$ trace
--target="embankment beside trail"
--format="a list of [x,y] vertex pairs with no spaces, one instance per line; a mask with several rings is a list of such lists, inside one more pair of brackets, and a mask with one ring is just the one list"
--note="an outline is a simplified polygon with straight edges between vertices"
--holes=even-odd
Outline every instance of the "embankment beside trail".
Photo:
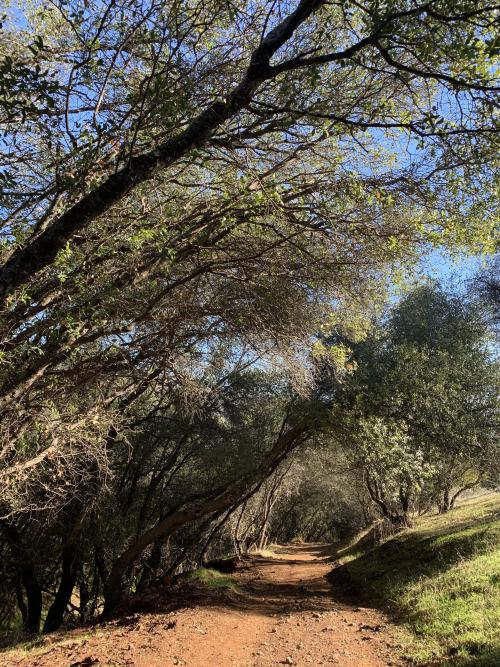
[[333,585],[342,586],[352,594],[360,595],[366,602],[389,612],[409,630],[407,654],[416,664],[453,665],[464,667],[498,667],[500,663],[500,494],[495,493],[468,501],[446,514],[420,519],[415,527],[398,534],[377,546],[370,545],[361,538],[339,553],[339,564],[329,576]]

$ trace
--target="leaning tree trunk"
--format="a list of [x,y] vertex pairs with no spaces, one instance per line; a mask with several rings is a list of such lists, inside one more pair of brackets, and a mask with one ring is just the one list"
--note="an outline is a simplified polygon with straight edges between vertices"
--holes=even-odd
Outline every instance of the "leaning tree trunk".
[[280,475],[276,475],[269,488],[265,496],[263,515],[263,520],[257,540],[257,550],[264,550],[267,546],[269,542],[270,536],[269,534],[271,521],[271,513],[279,497],[279,493],[284,479],[288,472],[289,472],[290,466],[286,467]]
[[184,526],[212,514],[222,513],[243,498],[253,487],[258,488],[290,452],[309,438],[312,430],[319,420],[318,414],[305,418],[287,431],[280,434],[272,449],[255,471],[238,478],[223,488],[214,490],[210,494],[190,498],[175,508],[152,528],[141,535],[124,551],[114,564],[105,587],[105,598],[103,618],[112,617],[123,598],[123,577],[128,568],[132,565],[147,547],[159,539],[165,539]]
[[227,121],[233,118],[250,104],[253,97],[262,84],[276,77],[280,72],[269,63],[273,56],[286,44],[305,21],[324,4],[322,0],[301,0],[293,12],[287,15],[264,36],[251,55],[249,64],[241,80],[221,97],[199,112],[185,129],[155,146],[152,150],[131,157],[121,169],[117,168],[106,179],[69,208],[24,246],[20,246],[0,268],[0,304],[5,305],[8,296],[53,262],[57,254],[76,233],[83,233],[90,223],[102,215],[123,198],[135,187],[181,160],[191,151],[205,145],[216,131]]
[[481,480],[481,474],[479,474],[477,478],[472,482],[465,485],[457,490],[450,500],[449,507],[450,510],[454,508],[456,502],[459,496],[465,492],[472,489],[480,484]]
[[236,524],[234,528],[233,537],[233,541],[235,549],[237,556],[242,556],[242,543],[243,539],[240,535],[239,530],[240,532],[240,527],[243,516],[246,510],[247,503],[245,500],[241,505],[240,512]]

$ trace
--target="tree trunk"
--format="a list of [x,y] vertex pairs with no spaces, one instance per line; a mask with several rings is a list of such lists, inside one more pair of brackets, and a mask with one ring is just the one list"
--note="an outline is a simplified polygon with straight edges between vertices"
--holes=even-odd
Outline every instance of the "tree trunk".
[[[24,614],[21,605],[20,608],[23,616],[24,628],[27,633],[32,634],[38,634],[40,627],[42,608],[42,592],[38,582],[34,565],[30,556],[26,549],[22,538],[17,528],[11,519],[2,518],[0,521],[0,527],[5,537],[11,548],[13,556],[17,564],[19,579],[26,593],[27,605],[24,605],[24,600],[21,593],[22,604],[27,608]],[[9,514],[9,508],[1,505],[0,510],[0,514]]]
[[26,628],[28,623],[28,609],[24,600],[23,590],[22,585],[21,577],[19,573],[16,579],[16,598],[19,610],[20,610],[23,624],[23,627]]
[[[235,511],[236,507],[232,506],[224,515],[222,519],[217,523],[213,527],[208,536],[198,556],[198,563],[200,567],[203,567],[205,560],[205,556],[208,550],[218,533],[229,519],[234,511]],[[220,515],[216,516],[216,520],[218,519]]]
[[242,550],[241,546],[242,542],[242,538],[240,536],[239,532],[241,521],[246,509],[247,503],[248,502],[244,501],[241,506],[241,510],[234,530],[233,539],[234,544],[236,553],[238,556],[242,556]]
[[79,559],[76,547],[72,544],[64,546],[62,557],[62,569],[60,582],[56,595],[48,612],[43,629],[43,633],[46,634],[57,630],[61,625],[77,579],[78,563]]
[[80,574],[79,588],[80,610],[80,619],[83,624],[87,618],[88,605],[90,600],[90,592],[87,580],[86,580],[83,568]]
[[368,492],[371,498],[379,508],[383,516],[391,525],[395,531],[411,526],[411,521],[407,511],[409,507],[409,501],[408,497],[403,495],[402,490],[400,493],[400,500],[402,504],[402,509],[400,512],[391,510],[385,500],[376,480],[371,480],[368,471],[365,470],[364,477]]
[[443,514],[449,511],[451,507],[450,494],[450,490],[448,486],[443,489],[441,498],[438,509],[439,514]]
[[25,630],[30,634],[36,634],[40,632],[40,627],[42,608],[42,592],[37,580],[35,572],[31,562],[21,566],[21,579],[26,592],[28,612]]
[[150,555],[146,560],[137,588],[140,593],[147,589],[159,568],[161,563],[162,551],[162,546],[165,541],[160,539],[153,543]]

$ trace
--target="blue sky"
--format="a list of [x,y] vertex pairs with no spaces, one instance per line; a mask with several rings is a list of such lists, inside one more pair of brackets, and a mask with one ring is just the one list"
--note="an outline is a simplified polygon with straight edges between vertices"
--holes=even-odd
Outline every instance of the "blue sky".
[[389,290],[389,303],[399,300],[409,290],[420,284],[424,283],[429,279],[438,281],[445,290],[458,293],[463,292],[470,288],[469,282],[492,258],[488,255],[480,255],[456,254],[452,255],[443,249],[433,251],[423,255],[417,264],[409,267],[401,266],[401,274],[397,275],[395,284]]
[[443,251],[434,251],[428,257],[424,257],[421,261],[421,265],[423,273],[447,283],[463,282],[473,277],[485,264],[486,260],[485,256],[481,256],[461,255],[456,257],[452,257],[447,253]]

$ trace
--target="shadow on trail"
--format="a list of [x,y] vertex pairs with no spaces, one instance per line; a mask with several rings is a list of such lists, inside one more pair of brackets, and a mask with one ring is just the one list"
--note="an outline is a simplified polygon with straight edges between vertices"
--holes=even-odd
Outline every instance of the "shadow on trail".
[[274,550],[278,558],[269,558],[256,555],[242,558],[234,574],[234,587],[220,589],[194,585],[179,589],[166,590],[155,598],[154,608],[148,608],[138,604],[133,604],[133,611],[148,612],[170,611],[192,606],[207,606],[270,615],[312,611],[321,612],[340,608],[343,604],[326,577],[330,569],[329,562],[335,550],[332,545],[296,545],[292,547],[278,547]]

